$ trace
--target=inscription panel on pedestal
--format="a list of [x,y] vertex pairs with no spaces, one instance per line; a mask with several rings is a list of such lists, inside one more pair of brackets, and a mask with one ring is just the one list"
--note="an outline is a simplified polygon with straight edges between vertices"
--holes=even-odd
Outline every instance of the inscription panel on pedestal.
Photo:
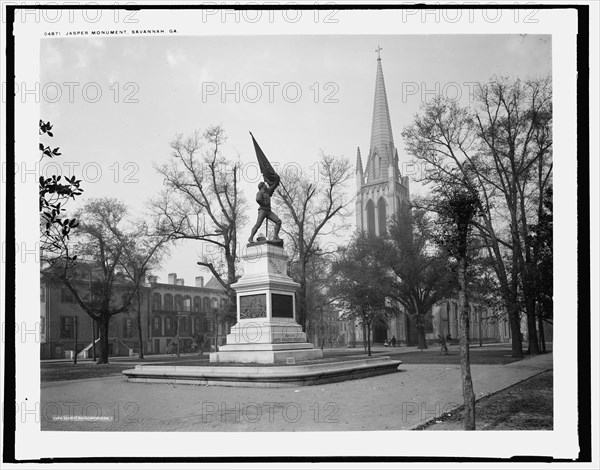
[[272,308],[272,317],[293,318],[293,300],[295,298],[291,295],[276,294],[271,294]]
[[244,295],[239,297],[240,319],[257,318],[261,318],[266,317],[266,294],[257,294],[253,295]]

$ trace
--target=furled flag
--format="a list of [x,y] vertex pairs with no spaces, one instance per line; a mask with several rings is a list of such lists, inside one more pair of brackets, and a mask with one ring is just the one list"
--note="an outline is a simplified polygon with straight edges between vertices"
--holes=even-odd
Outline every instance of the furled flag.
[[260,168],[262,175],[266,182],[270,186],[275,183],[275,187],[271,190],[273,191],[279,185],[280,179],[279,175],[275,171],[268,160],[264,153],[255,139],[252,133],[250,132],[253,142],[257,158]]

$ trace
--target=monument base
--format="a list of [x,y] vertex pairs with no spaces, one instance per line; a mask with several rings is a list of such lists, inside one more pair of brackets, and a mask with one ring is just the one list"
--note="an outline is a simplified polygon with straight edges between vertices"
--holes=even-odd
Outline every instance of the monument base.
[[234,344],[221,346],[219,352],[210,354],[210,363],[247,363],[270,364],[294,364],[298,362],[323,358],[323,352],[319,349],[314,349],[312,343],[291,343],[287,344],[277,343],[268,343],[258,344]]
[[351,380],[367,377],[398,372],[401,361],[392,360],[388,357],[373,357],[334,363],[319,363],[288,366],[253,367],[245,366],[168,366],[136,365],[134,369],[122,371],[130,382],[231,386],[246,387],[291,387],[306,386]]

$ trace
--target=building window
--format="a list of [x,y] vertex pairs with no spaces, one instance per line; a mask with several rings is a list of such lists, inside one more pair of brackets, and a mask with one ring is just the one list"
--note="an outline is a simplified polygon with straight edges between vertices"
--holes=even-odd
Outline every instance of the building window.
[[214,319],[210,318],[208,318],[204,320],[204,331],[211,333],[214,332],[214,325],[215,327]]
[[162,334],[161,329],[161,321],[160,317],[156,316],[155,315],[153,322],[153,335],[160,335]]
[[379,235],[382,236],[386,234],[387,230],[387,220],[386,207],[386,203],[385,198],[381,197],[378,202],[378,207],[379,225],[378,230],[379,228]]
[[179,311],[183,310],[182,296],[180,295],[175,295],[175,310]]
[[206,296],[203,300],[203,312],[209,312],[210,310],[210,299],[207,297]]
[[172,331],[172,321],[170,317],[166,317],[165,320],[165,335],[171,335]]
[[128,338],[133,337],[133,322],[131,318],[125,318],[123,322],[123,333],[124,337]]
[[169,311],[173,310],[173,298],[171,294],[165,294],[164,297],[164,308]]
[[197,296],[195,296],[193,302],[193,311],[198,312],[200,312],[201,308],[201,298]]
[[161,310],[161,295],[162,294],[154,292],[152,298],[152,306],[153,310]]
[[61,303],[74,303],[75,301],[74,297],[72,293],[69,289],[65,288],[61,288]]
[[369,200],[366,205],[367,219],[367,229],[366,231],[369,236],[375,236],[375,215],[374,204],[372,200]]
[[70,316],[60,316],[60,338],[70,339],[74,338],[74,317]]
[[197,334],[201,332],[201,323],[200,318],[195,318],[194,321],[194,332]]

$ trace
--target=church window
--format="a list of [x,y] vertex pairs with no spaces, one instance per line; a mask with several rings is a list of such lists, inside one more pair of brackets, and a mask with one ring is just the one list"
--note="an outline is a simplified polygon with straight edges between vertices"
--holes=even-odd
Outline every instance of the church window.
[[384,235],[387,231],[387,224],[386,203],[385,198],[381,197],[378,202],[378,214],[379,218],[378,223],[379,224],[378,231],[379,235]]
[[367,234],[370,236],[375,236],[375,215],[374,204],[372,200],[368,200],[366,207],[367,213]]

